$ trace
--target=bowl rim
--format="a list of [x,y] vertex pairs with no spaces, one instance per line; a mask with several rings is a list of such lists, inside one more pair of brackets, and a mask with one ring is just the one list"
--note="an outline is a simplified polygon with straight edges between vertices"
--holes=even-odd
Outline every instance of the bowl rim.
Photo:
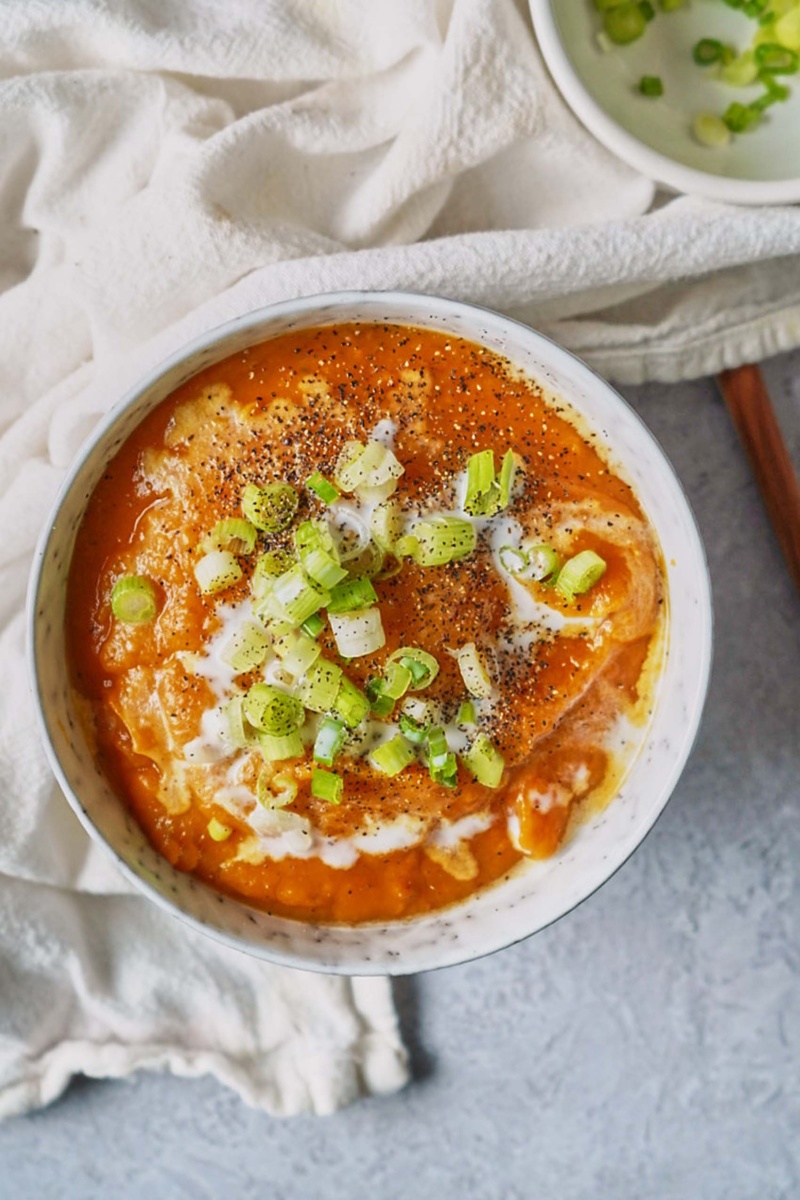
[[768,181],[740,179],[706,172],[688,166],[652,148],[629,132],[611,117],[590,92],[572,63],[561,37],[555,15],[555,0],[529,0],[532,23],[546,65],[564,100],[587,129],[609,150],[631,167],[653,180],[677,191],[715,201],[750,206],[800,203],[800,178]]
[[[602,376],[575,354],[523,322],[483,306],[421,292],[348,290],[314,295],[270,304],[230,319],[190,339],[140,377],[104,415],[81,446],[62,483],[37,542],[27,596],[26,630],[27,656],[38,726],[50,765],[63,794],[89,836],[110,854],[127,880],[164,911],[197,931],[235,950],[281,965],[320,973],[365,976],[418,973],[474,961],[521,942],[557,922],[597,892],[634,854],[661,816],[681,776],[698,735],[710,683],[713,643],[713,609],[707,557],[697,522],[681,482],[666,453],[638,413]],[[202,351],[223,343],[231,336],[259,327],[271,318],[300,315],[310,309],[378,301],[389,306],[421,301],[444,312],[488,317],[524,331],[522,336],[545,343],[553,357],[574,365],[593,387],[604,388],[654,445],[683,502],[691,538],[704,571],[698,583],[699,623],[698,671],[678,749],[651,800],[645,826],[627,851],[612,861],[607,873],[553,916],[532,928],[497,940],[496,944],[473,951],[461,943],[456,951],[443,947],[434,962],[419,966],[387,957],[378,964],[358,954],[326,962],[261,941],[255,941],[208,924],[171,899],[130,866],[88,815],[71,785],[54,744],[40,681],[36,636],[37,610],[43,570],[59,512],[94,449],[129,408],[171,369]],[[354,931],[407,926],[416,918],[352,925]],[[421,917],[450,917],[470,901],[426,914]],[[196,881],[212,895],[219,895],[212,886]],[[644,752],[650,737],[649,732],[637,755]],[[338,928],[317,923],[317,929]],[[247,909],[246,901],[232,900]],[[268,332],[258,340],[269,340]]]

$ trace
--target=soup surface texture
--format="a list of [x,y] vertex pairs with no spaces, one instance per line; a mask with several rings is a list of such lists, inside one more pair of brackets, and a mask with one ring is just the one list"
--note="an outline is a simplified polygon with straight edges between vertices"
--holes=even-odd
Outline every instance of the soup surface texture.
[[486,348],[431,329],[366,324],[322,327],[277,337],[229,358],[190,380],[147,417],[111,462],[91,498],[73,552],[67,603],[67,631],[73,684],[98,761],[155,846],[174,866],[258,907],[297,919],[350,923],[401,918],[450,905],[519,868],[522,860],[552,856],[581,815],[612,797],[649,715],[662,647],[664,576],[657,541],[635,497],[575,414]]

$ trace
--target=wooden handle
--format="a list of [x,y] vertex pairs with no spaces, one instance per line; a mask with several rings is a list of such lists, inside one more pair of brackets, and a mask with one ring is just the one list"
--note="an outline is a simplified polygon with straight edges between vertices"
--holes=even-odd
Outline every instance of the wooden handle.
[[800,593],[800,487],[769,397],[761,371],[757,365],[744,365],[736,369],[724,371],[717,377],[721,391],[748,456],[769,517],[781,545],[795,583]]

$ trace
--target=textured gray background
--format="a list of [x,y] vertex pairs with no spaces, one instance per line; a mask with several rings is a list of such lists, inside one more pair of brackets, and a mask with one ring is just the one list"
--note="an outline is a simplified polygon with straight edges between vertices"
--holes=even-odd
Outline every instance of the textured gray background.
[[[592,900],[537,937],[483,961],[398,983],[397,995],[416,1080],[392,1098],[366,1100],[330,1118],[280,1122],[248,1109],[217,1083],[147,1075],[116,1083],[79,1081],[49,1110],[0,1128],[0,1197],[4,1200],[152,1200],[339,1199],[420,1197],[496,1200],[781,1200],[800,1197],[800,607],[725,410],[711,382],[627,389],[626,394],[654,431],[683,479],[704,536],[715,590],[716,658],[706,717],[691,761],[662,819],[634,857]],[[800,352],[767,363],[767,378],[796,463],[800,466]]]

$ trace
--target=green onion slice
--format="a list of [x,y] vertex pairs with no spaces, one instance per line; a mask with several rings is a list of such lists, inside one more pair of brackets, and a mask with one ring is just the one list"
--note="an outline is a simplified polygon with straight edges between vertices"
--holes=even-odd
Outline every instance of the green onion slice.
[[265,661],[271,644],[271,638],[262,626],[247,620],[235,631],[221,653],[222,660],[229,665],[238,673],[244,673],[255,669]]
[[193,571],[201,593],[210,595],[231,587],[241,579],[243,573],[235,557],[230,551],[222,550],[216,550],[206,554],[195,563]]
[[252,726],[259,731],[280,736],[289,734],[304,723],[305,715],[303,706],[298,700],[270,684],[260,682],[253,685],[245,695],[243,703],[244,715]]
[[326,606],[329,617],[333,614],[340,614],[367,608],[377,603],[378,597],[370,580],[365,578],[347,579],[332,588],[329,600]]
[[485,734],[479,734],[474,740],[469,748],[461,757],[466,767],[478,781],[485,786],[492,788],[498,788],[501,782],[505,765],[503,757]]
[[492,681],[487,671],[483,660],[474,643],[470,642],[456,651],[456,657],[461,676],[468,691],[472,696],[483,698],[491,696],[493,689]]
[[332,504],[339,498],[340,494],[339,489],[320,472],[315,472],[306,481],[306,486],[311,490],[326,504]]
[[274,616],[298,626],[321,608],[326,606],[330,598],[330,593],[307,580],[301,566],[297,564],[273,581],[271,591],[265,599]]
[[397,661],[411,673],[411,680],[408,690],[415,691],[422,690],[428,687],[438,675],[439,665],[437,661],[431,654],[417,647],[401,647],[390,655],[387,661],[387,667]]
[[315,798],[323,800],[330,804],[339,805],[343,799],[344,781],[340,775],[320,768],[313,768],[311,776],[311,795]]
[[226,740],[232,747],[240,749],[250,745],[253,739],[252,733],[245,726],[243,706],[243,696],[239,694],[233,697],[222,706],[221,711],[224,723]]
[[759,44],[755,49],[755,60],[760,70],[772,74],[793,74],[797,72],[800,61],[797,53],[785,46],[775,43]]
[[517,459],[513,451],[509,449],[503,457],[499,479],[499,505],[500,509],[506,509],[510,502],[518,466]]
[[346,732],[344,724],[340,721],[332,717],[326,717],[319,728],[313,749],[313,757],[315,761],[327,766],[332,766],[335,759],[341,750],[345,740]]
[[283,658],[283,667],[296,678],[304,676],[310,668],[321,655],[321,648],[315,639],[300,631],[296,631],[290,636]]
[[310,580],[329,590],[345,579],[348,573],[346,568],[341,566],[335,544],[329,530],[323,522],[310,520],[301,523],[294,532],[294,540],[301,566]]
[[401,712],[399,718],[400,731],[407,740],[414,744],[422,744],[426,741],[428,730],[428,726],[405,712]]
[[314,613],[302,623],[301,628],[305,634],[316,639],[325,627],[325,619],[318,613]]
[[383,679],[370,680],[365,689],[372,713],[379,717],[383,717],[389,715],[392,711],[396,702],[383,691]]
[[708,38],[702,38],[693,46],[692,55],[696,64],[703,66],[714,64],[722,59],[724,51],[724,47],[722,42],[716,39]]
[[237,555],[248,555],[254,550],[258,532],[255,526],[249,521],[242,518],[227,518],[218,522],[204,541],[203,548],[211,550],[218,549],[226,549]]
[[497,512],[500,506],[500,489],[495,477],[494,452],[490,449],[471,455],[467,463],[467,484],[464,505],[465,511],[476,516],[490,516]]
[[340,667],[320,657],[311,667],[301,683],[298,696],[304,706],[314,712],[323,713],[332,709],[341,684],[343,673]]
[[419,565],[425,567],[443,565],[467,556],[473,552],[477,543],[477,532],[470,521],[456,517],[435,517],[417,522],[413,525],[410,535],[400,538],[396,544],[395,551],[398,557],[411,557]]
[[349,728],[356,728],[365,718],[370,710],[370,703],[366,695],[344,675],[342,675],[339,688],[333,706],[334,710],[342,719]]
[[156,591],[152,582],[144,576],[123,576],[116,581],[112,589],[110,601],[113,614],[117,619],[130,624],[143,624],[152,620],[158,612],[158,605]]
[[646,75],[641,77],[638,87],[639,92],[644,96],[655,98],[660,97],[664,94],[664,87],[662,79],[657,76],[648,76]]
[[416,756],[413,748],[401,735],[397,735],[376,748],[370,754],[370,761],[377,770],[390,777],[397,775],[414,760]]
[[256,797],[259,804],[270,810],[274,810],[282,808],[293,802],[297,795],[298,789],[297,781],[291,775],[274,774],[272,769],[264,767],[259,773],[256,783]]
[[476,709],[473,700],[463,701],[459,708],[456,720],[458,725],[474,725],[476,722]]
[[556,588],[565,598],[570,599],[591,589],[605,573],[607,565],[605,561],[593,551],[585,550],[571,558],[566,562],[559,573],[555,584]]
[[385,553],[392,553],[396,542],[401,533],[402,525],[401,511],[396,501],[388,500],[375,508],[370,519],[370,531],[372,539]]
[[546,581],[558,571],[560,564],[559,556],[552,547],[542,544],[526,545],[524,549],[528,557],[527,574],[533,579],[540,582]]
[[289,484],[282,482],[271,484],[261,488],[251,482],[247,484],[243,493],[241,503],[243,513],[248,520],[259,529],[268,533],[277,533],[289,526],[298,508],[299,498],[297,491]]
[[696,115],[691,126],[695,138],[702,145],[713,148],[725,146],[731,141],[731,131],[721,117],[712,113],[703,112]]
[[272,588],[275,578],[285,573],[295,565],[294,555],[285,550],[273,550],[260,555],[252,575],[250,584],[253,595],[258,599],[263,598]]
[[647,16],[638,3],[627,3],[611,9],[604,14],[604,30],[611,41],[617,44],[627,44],[636,40],[642,36],[645,31],[647,23]]
[[261,733],[258,740],[262,755],[266,761],[270,762],[298,758],[303,756],[304,750],[303,741],[299,730],[295,730],[290,733],[283,735],[276,735],[268,733]]
[[382,648],[386,640],[380,610],[376,607],[338,614],[332,614],[329,609],[329,621],[339,654],[344,658],[352,659],[369,655]]

